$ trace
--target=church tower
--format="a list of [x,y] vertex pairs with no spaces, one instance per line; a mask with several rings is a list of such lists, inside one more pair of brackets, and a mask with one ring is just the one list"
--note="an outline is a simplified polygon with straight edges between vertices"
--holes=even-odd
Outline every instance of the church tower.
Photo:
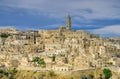
[[66,28],[67,30],[71,30],[71,19],[70,15],[68,15],[66,21]]

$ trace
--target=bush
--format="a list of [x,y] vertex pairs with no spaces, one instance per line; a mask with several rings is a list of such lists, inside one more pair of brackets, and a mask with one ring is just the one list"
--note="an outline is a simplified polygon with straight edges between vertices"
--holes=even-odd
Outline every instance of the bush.
[[94,79],[94,75],[90,74],[88,75],[88,79]]
[[55,62],[56,58],[56,57],[55,53],[52,57],[52,61]]
[[6,38],[10,36],[10,34],[2,33],[0,36],[2,38]]
[[84,75],[81,75],[80,78],[82,79],[86,79],[88,78]]
[[110,69],[104,69],[103,72],[106,79],[110,79],[108,78],[112,77],[112,73]]
[[34,57],[32,61],[33,62],[37,63],[38,65],[42,67],[46,67],[46,62],[45,64],[44,58],[36,57]]
[[0,70],[0,73],[3,74],[4,73],[3,70]]
[[12,73],[17,73],[18,72],[16,68],[15,67],[12,71],[14,72]]
[[53,71],[49,71],[49,74],[52,78],[52,76],[56,76],[55,72]]
[[8,77],[9,76],[9,72],[5,71],[7,72],[4,72],[4,75]]

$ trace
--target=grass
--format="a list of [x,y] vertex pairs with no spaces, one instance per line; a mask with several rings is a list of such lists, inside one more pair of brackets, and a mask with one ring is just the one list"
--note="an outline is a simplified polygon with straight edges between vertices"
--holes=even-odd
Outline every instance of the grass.
[[[89,70],[83,71],[75,72],[71,74],[64,74],[66,73],[62,74],[57,74],[52,71],[43,72],[31,71],[24,71],[26,70],[18,71],[14,76],[13,74],[14,79],[34,79],[34,77],[37,79],[41,79],[39,78],[43,79],[41,78],[50,79],[81,79],[81,75],[83,75],[87,77],[89,76],[87,75],[91,75],[89,74],[94,75],[94,78],[96,73],[96,77],[99,77],[100,74],[103,74],[101,69],[97,69],[95,70],[91,70],[87,71]],[[0,79],[10,79],[8,77],[4,76],[1,78]],[[53,75],[50,75],[51,74]]]

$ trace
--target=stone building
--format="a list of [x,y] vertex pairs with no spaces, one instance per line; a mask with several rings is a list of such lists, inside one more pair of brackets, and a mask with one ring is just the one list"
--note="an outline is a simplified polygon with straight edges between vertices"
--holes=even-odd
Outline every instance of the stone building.
[[[9,36],[5,38],[0,37],[0,60],[4,60],[2,62],[3,65],[4,63],[7,67],[11,65],[9,64],[15,65],[17,68],[18,62],[17,64],[13,64],[13,63],[9,61],[15,61],[15,62],[19,60],[19,68],[20,66],[25,69],[27,68],[25,67],[30,67],[30,69],[33,65],[32,61],[33,57],[40,57],[45,59],[46,64],[46,68],[43,69],[52,69],[56,71],[64,72],[68,71],[75,70],[85,69],[93,67],[93,68],[98,66],[99,67],[110,66],[105,64],[110,62],[109,60],[114,57],[120,57],[120,39],[118,38],[102,38],[98,35],[96,34],[92,34],[89,32],[82,30],[72,30],[72,21],[70,16],[68,16],[66,20],[66,27],[62,26],[59,29],[55,30],[41,30],[35,31],[31,30],[22,32],[23,31],[18,31],[13,29],[8,31],[3,32],[6,33],[10,33],[10,36]],[[51,60],[53,55],[55,55],[55,62],[52,62]],[[1,33],[4,31],[0,30],[0,34]],[[114,62],[118,63],[116,58],[116,61]]]

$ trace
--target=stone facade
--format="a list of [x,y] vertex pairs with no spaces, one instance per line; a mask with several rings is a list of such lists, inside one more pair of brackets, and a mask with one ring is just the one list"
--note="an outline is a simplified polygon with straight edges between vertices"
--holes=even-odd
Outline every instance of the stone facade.
[[[31,31],[26,31],[22,32],[17,30],[12,30],[4,32],[4,33],[11,34],[7,37],[0,37],[0,57],[1,65],[5,65],[8,68],[12,66],[12,67],[16,67],[20,69],[20,68],[25,69],[28,67],[28,69],[34,67],[40,67],[35,63],[31,62],[34,57],[40,57],[44,58],[46,65],[46,67],[40,69],[47,70],[53,70],[62,72],[63,71],[69,71],[76,70],[87,69],[97,67],[115,66],[119,66],[119,64],[114,62],[116,62],[119,60],[115,60],[111,61],[114,63],[110,64],[111,63],[110,59],[116,57],[120,57],[120,38],[115,39],[113,38],[102,38],[98,35],[94,34],[90,34],[89,32],[83,30],[79,30],[73,31],[71,25],[71,18],[69,15],[67,18],[67,22],[66,27],[61,27],[57,30],[41,30],[35,31],[29,30]],[[56,57],[54,63],[52,60],[52,56],[55,55]],[[3,32],[2,30],[1,35]],[[15,63],[12,62],[14,61]],[[58,64],[61,63],[63,64]]]

